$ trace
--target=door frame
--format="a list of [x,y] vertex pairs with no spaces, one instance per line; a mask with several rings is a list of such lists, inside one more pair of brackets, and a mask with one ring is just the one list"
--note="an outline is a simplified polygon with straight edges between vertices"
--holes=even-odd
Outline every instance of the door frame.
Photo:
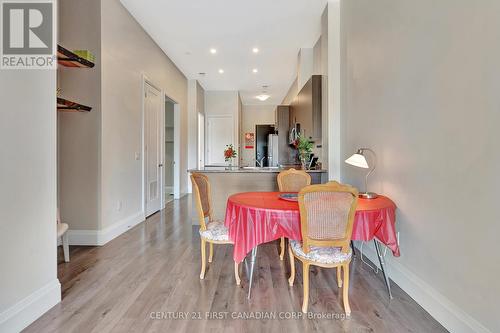
[[[146,192],[145,141],[145,101],[146,85],[149,85],[159,91],[162,98],[160,121],[162,125],[162,131],[160,131],[160,162],[163,166],[165,162],[165,103],[167,100],[174,103],[174,189],[174,199],[180,199],[180,112],[180,106],[178,102],[166,95],[163,89],[162,89],[144,74],[142,74],[141,91],[141,151],[140,155],[141,169],[141,205],[143,214],[146,215]],[[165,183],[164,166],[160,172],[160,209],[164,209],[166,205],[166,199],[164,191]]]

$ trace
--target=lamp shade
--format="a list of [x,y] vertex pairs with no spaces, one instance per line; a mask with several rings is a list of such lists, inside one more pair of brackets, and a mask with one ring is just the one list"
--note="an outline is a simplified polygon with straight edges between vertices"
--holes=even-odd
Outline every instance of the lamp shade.
[[353,154],[352,156],[345,160],[346,163],[357,167],[368,169],[369,167],[366,159],[364,155],[363,155],[358,152],[358,153]]

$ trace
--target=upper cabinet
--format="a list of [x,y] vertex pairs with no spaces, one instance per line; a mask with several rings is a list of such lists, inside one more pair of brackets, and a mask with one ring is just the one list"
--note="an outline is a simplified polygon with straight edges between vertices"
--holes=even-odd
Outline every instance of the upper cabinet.
[[[300,132],[304,135],[312,140],[321,139],[322,135],[322,109],[322,86],[321,88],[322,80],[321,75],[313,75],[306,83],[290,105],[290,127],[300,127]],[[301,126],[297,126],[298,123]]]

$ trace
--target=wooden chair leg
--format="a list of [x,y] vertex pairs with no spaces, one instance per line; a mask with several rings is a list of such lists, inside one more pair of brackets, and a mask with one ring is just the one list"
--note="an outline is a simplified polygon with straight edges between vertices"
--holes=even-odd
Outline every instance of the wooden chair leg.
[[239,275],[239,266],[237,262],[235,262],[234,265],[234,271],[236,283],[238,285],[242,284],[241,283],[241,281]]
[[288,280],[290,286],[293,286],[295,277],[295,265],[294,258],[290,244],[288,247],[290,266],[290,272],[291,270],[290,276]]
[[201,257],[202,263],[201,268],[200,279],[204,279],[206,264],[206,241],[203,239],[201,239]]
[[283,237],[281,237],[280,246],[280,260],[282,261],[284,260],[285,248],[285,238]]
[[69,254],[69,243],[68,234],[67,232],[63,234],[62,239],[63,248],[64,258],[65,262],[69,262],[70,261]]
[[308,308],[309,290],[309,268],[310,264],[307,263],[303,263],[303,300],[302,311],[303,313],[307,313]]
[[343,300],[345,312],[346,316],[350,316],[351,312],[348,296],[349,282],[349,263],[343,265],[344,276],[343,283]]
[[342,273],[342,266],[339,266],[336,268],[337,272],[337,280],[338,288],[342,288],[342,284],[343,284],[341,275]]
[[212,263],[213,257],[213,243],[209,243],[209,255],[208,262],[211,263]]

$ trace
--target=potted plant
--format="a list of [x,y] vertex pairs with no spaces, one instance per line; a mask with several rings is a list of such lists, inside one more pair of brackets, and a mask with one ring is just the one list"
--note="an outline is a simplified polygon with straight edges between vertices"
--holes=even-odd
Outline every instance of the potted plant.
[[228,144],[230,145],[226,145],[226,147],[224,151],[224,157],[226,162],[229,162],[229,166],[231,167],[233,162],[233,158],[235,158],[237,157],[237,153],[232,144]]
[[298,151],[298,156],[300,161],[302,165],[302,169],[306,170],[309,162],[313,147],[313,142],[312,142],[307,138],[300,134],[299,134],[294,144],[295,147]]

